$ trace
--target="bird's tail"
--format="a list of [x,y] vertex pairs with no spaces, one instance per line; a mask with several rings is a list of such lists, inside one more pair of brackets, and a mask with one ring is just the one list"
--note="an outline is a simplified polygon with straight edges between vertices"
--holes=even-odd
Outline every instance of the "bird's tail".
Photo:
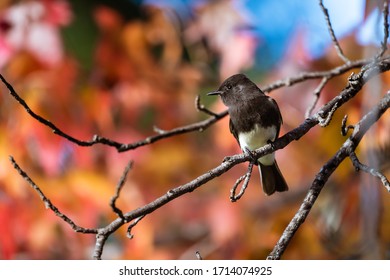
[[258,164],[262,182],[263,190],[266,195],[272,195],[275,191],[280,192],[286,191],[288,190],[288,186],[283,176],[280,171],[276,161],[276,159],[272,165],[265,165],[260,163]]

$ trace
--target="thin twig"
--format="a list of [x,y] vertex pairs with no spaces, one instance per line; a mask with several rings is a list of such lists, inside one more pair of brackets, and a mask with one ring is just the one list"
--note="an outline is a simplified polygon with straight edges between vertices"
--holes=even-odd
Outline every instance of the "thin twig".
[[354,129],[354,127],[355,126],[351,125],[346,126],[347,121],[348,117],[349,116],[345,115],[342,120],[341,128],[341,132],[342,136],[346,136],[348,132],[350,129]]
[[347,64],[351,63],[350,62],[350,61],[344,54],[337,39],[335,35],[334,30],[331,23],[328,11],[324,5],[322,0],[319,0],[319,4],[324,14],[328,29],[329,32],[331,36],[332,41],[335,47],[337,53],[340,58]]
[[330,79],[336,76],[338,76],[351,70],[352,69],[361,67],[368,64],[374,60],[371,59],[363,59],[359,60],[353,61],[348,64],[344,64],[336,67],[330,70],[325,71],[303,72],[295,76],[284,79],[278,80],[261,89],[265,92],[268,93],[274,90],[284,87],[288,87],[304,81],[315,79],[321,79],[328,76]]
[[357,171],[361,170],[372,175],[373,176],[378,177],[381,181],[383,185],[387,190],[389,193],[390,191],[390,183],[386,176],[377,170],[364,164],[360,162],[355,152],[353,151],[350,152],[349,156],[353,164]]
[[329,80],[331,78],[328,76],[324,76],[320,83],[316,88],[313,93],[314,98],[313,99],[312,103],[307,110],[305,114],[305,117],[308,118],[312,113],[314,109],[317,104],[320,97],[320,94],[323,89]]
[[197,260],[203,260],[203,259],[199,251],[196,251],[195,253]]
[[153,131],[161,135],[162,135],[167,132],[167,131],[160,128],[155,125],[153,127]]
[[[248,168],[246,174],[245,174],[238,179],[237,180],[231,190],[230,195],[230,200],[231,202],[235,202],[240,199],[243,195],[244,194],[249,182],[252,172],[253,167],[253,163],[251,162],[249,162]],[[245,180],[244,181],[241,188],[239,193],[236,196],[236,190],[238,186],[243,180]]]
[[328,126],[331,121],[333,116],[335,112],[339,107],[338,103],[336,102],[328,113],[327,113],[326,117],[324,117],[321,115],[319,115],[319,125],[322,127],[324,127]]
[[383,40],[381,43],[381,48],[379,52],[376,57],[376,59],[378,59],[382,57],[387,50],[387,44],[389,36],[389,25],[388,21],[389,11],[388,0],[385,0],[383,4],[382,15],[383,13],[383,17],[384,23],[383,21],[384,36]]
[[46,196],[41,190],[39,187],[29,176],[17,163],[11,155],[9,159],[14,167],[25,181],[37,192],[41,199],[44,203],[46,209],[50,209],[53,213],[64,221],[71,226],[72,229],[76,232],[86,233],[91,234],[95,234],[97,233],[97,229],[93,229],[85,228],[79,226],[74,223],[69,217],[64,214],[55,206],[53,204]]
[[113,210],[120,218],[125,219],[123,215],[123,212],[116,206],[116,202],[120,195],[120,193],[122,189],[127,178],[128,173],[132,167],[133,163],[133,161],[129,161],[129,162],[126,166],[120,179],[116,187],[116,191],[114,197],[113,195],[110,201],[110,205]]
[[[4,77],[0,74],[0,78],[9,90],[11,95],[12,95],[27,112],[29,115],[41,123],[47,126],[52,129],[53,133],[54,133],[80,146],[89,146],[94,142],[98,140],[86,141],[81,141],[63,132],[56,126],[51,122],[50,121],[45,119],[32,111],[30,107],[27,104],[16,92],[10,83],[8,83]],[[99,138],[96,136],[94,136],[94,138]]]
[[130,240],[131,239],[135,236],[131,233],[131,231],[135,225],[136,226],[146,215],[143,215],[133,220],[128,227],[127,232],[127,236]]
[[200,95],[197,95],[197,96],[195,100],[195,106],[197,110],[205,113],[209,115],[214,117],[218,117],[218,114],[214,112],[213,112],[208,109],[202,104],[200,102]]

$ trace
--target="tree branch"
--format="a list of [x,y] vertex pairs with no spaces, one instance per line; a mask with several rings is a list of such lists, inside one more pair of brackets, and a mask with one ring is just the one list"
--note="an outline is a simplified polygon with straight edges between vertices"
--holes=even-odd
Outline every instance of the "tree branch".
[[128,227],[127,232],[127,236],[130,240],[131,239],[135,236],[131,233],[132,228],[138,224],[145,216],[146,215],[143,215],[139,217],[138,218],[133,220]]
[[80,140],[73,137],[59,129],[56,125],[35,113],[20,96],[19,96],[10,83],[0,74],[0,78],[8,89],[10,93],[27,112],[32,117],[44,125],[52,129],[53,133],[58,135],[77,145],[86,147],[95,145],[96,144],[102,144],[117,148],[117,152],[123,152],[135,149],[139,147],[151,144],[157,141],[177,135],[195,131],[203,131],[213,124],[228,115],[227,110],[218,114],[213,114],[213,116],[203,121],[165,131],[161,131],[156,135],[150,136],[143,140],[133,143],[125,144],[103,137],[96,135],[92,136],[92,140],[86,141]]
[[208,109],[202,104],[200,102],[200,95],[197,95],[196,99],[195,100],[195,105],[197,110],[205,113],[209,115],[214,117],[218,117],[218,114],[213,112]]
[[389,193],[390,191],[390,183],[386,176],[377,170],[364,164],[360,162],[355,152],[353,151],[350,152],[349,156],[356,170],[359,171],[361,170],[371,175],[380,179],[383,185],[387,190]]
[[377,59],[382,57],[387,50],[387,43],[389,36],[389,25],[388,21],[389,11],[388,0],[385,0],[383,4],[383,8],[382,11],[384,23],[383,22],[384,36],[383,40],[381,43],[381,48],[379,52],[376,57]]
[[116,200],[119,198],[120,194],[121,191],[127,178],[128,173],[132,167],[133,163],[133,161],[130,161],[126,166],[122,175],[120,179],[116,188],[116,192],[114,196],[112,197],[110,201],[110,205],[113,210],[120,218],[125,219],[123,216],[123,212],[116,206]]
[[319,0],[319,4],[322,11],[323,11],[328,29],[331,36],[332,41],[334,45],[338,55],[347,65],[348,63],[349,65],[350,61],[344,54],[335,35],[334,30],[331,23],[328,11],[323,4],[323,0]]
[[324,76],[321,81],[319,85],[316,88],[313,93],[314,98],[313,99],[312,103],[307,110],[305,114],[305,117],[308,118],[312,113],[314,109],[317,104],[320,97],[320,94],[323,89],[327,83],[330,79],[330,77],[328,76]]
[[347,134],[350,129],[354,129],[354,126],[352,125],[347,125],[349,126],[346,125],[348,117],[349,116],[345,115],[342,120],[341,131],[342,136],[346,136]]
[[[253,164],[252,162],[249,162],[248,169],[246,173],[238,179],[237,180],[231,190],[230,195],[230,200],[231,202],[235,202],[241,198],[244,194],[247,187],[248,186],[251,175],[252,174]],[[236,196],[236,190],[238,186],[243,180],[244,180],[243,184],[239,193]]]
[[50,209],[54,214],[71,226],[72,229],[76,232],[78,232],[87,234],[96,234],[98,230],[94,229],[90,229],[81,227],[75,224],[69,217],[64,214],[55,206],[53,204],[45,195],[41,190],[35,183],[28,175],[25,171],[21,169],[12,156],[10,156],[9,159],[13,166],[18,172],[25,181],[37,192],[41,199],[44,203],[46,209]]
[[282,87],[288,87],[301,82],[314,79],[321,79],[325,77],[329,77],[329,79],[334,78],[332,77],[338,76],[347,72],[352,69],[361,67],[373,61],[373,59],[364,59],[353,61],[347,64],[344,64],[327,71],[323,71],[303,72],[295,76],[279,80],[274,82],[267,86],[261,89],[268,93],[274,90],[278,89]]

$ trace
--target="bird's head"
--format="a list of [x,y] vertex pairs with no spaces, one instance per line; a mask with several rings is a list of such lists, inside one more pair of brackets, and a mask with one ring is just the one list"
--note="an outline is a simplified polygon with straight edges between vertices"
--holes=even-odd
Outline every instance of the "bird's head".
[[249,99],[253,96],[257,96],[261,92],[259,88],[248,78],[243,74],[235,74],[224,81],[216,91],[213,91],[207,94],[208,96],[215,95],[219,95],[222,99],[223,103],[227,106],[231,106],[237,102],[242,102]]

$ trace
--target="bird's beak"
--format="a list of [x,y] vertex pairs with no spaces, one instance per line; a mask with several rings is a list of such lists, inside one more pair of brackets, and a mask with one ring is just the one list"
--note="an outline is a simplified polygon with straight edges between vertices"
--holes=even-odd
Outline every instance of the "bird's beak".
[[220,91],[213,91],[206,94],[209,96],[216,95],[220,95],[224,92]]

